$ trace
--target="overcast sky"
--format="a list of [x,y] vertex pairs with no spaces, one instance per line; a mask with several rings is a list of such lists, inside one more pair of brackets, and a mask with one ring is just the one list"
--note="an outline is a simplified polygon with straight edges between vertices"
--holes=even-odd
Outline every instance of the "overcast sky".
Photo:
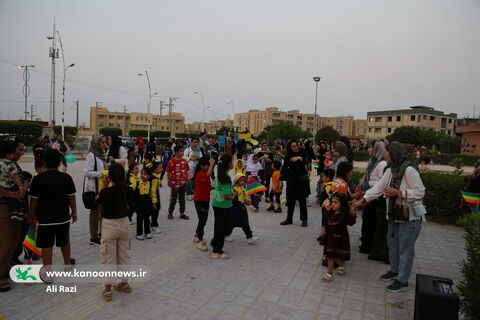
[[[183,112],[187,122],[202,121],[202,98],[193,91],[201,91],[212,111],[205,114],[206,119],[224,119],[228,114],[276,105],[283,110],[297,109],[313,113],[315,94],[314,75],[322,76],[318,92],[319,115],[327,116],[350,115],[365,119],[367,111],[403,108],[413,105],[428,105],[445,112],[456,112],[460,117],[473,112],[474,104],[480,113],[480,0],[358,0],[354,1],[298,0],[245,0],[241,1],[183,0],[158,1],[90,0],[66,1],[0,0],[0,119],[18,119],[24,115],[22,70],[16,69],[15,64],[34,64],[36,72],[31,73],[29,104],[36,104],[41,119],[48,119],[51,61],[48,56],[49,41],[45,37],[51,35],[54,16],[63,41],[66,64],[75,63],[74,67],[68,70],[66,86],[66,121],[72,125],[75,120],[72,100],[80,100],[80,121],[88,121],[88,108],[99,101],[112,110],[147,111],[147,80],[136,75],[148,69],[153,89],[161,95],[178,97],[174,111]],[[57,62],[57,123],[61,113],[62,63],[61,58]],[[152,112],[158,113],[160,98],[153,98]]]

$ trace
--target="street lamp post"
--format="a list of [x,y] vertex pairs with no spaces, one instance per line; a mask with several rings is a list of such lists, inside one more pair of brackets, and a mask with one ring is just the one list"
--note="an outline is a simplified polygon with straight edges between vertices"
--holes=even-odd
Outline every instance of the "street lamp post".
[[54,20],[52,36],[47,36],[47,40],[52,40],[52,45],[49,49],[49,56],[52,60],[51,71],[51,78],[50,99],[49,122],[53,129],[56,121],[55,118],[55,92],[56,84],[55,79],[56,75],[55,68],[56,62],[55,64],[55,59],[58,59],[58,48],[56,48],[56,29],[55,18]]
[[203,93],[201,92],[203,91],[195,91],[192,93],[197,94],[199,94],[201,96],[202,100],[202,132],[205,131],[205,110],[211,107],[205,105],[205,98]]
[[[318,76],[314,76],[313,79],[314,80],[316,85],[315,96],[315,130],[318,131],[318,125],[317,112],[317,108],[318,90],[318,84],[321,79],[322,78]],[[316,132],[312,133],[315,135]]]
[[33,65],[20,65],[22,66],[17,66],[17,68],[22,69],[24,69],[23,76],[24,81],[23,92],[25,100],[25,106],[24,115],[26,121],[27,119],[28,110],[27,103],[27,99],[29,95],[30,91],[30,86],[29,88],[28,83],[30,76],[29,68],[31,68],[36,67]]
[[[138,76],[145,76],[147,80],[148,83],[149,97],[147,108],[148,112],[148,123],[147,140],[150,141],[150,135],[151,117],[151,100],[152,98],[151,85],[148,72],[149,71],[145,70],[145,74],[139,73],[138,72]],[[158,94],[158,92],[156,92],[152,95],[154,95]]]
[[62,124],[61,129],[62,139],[65,139],[64,131],[65,125],[65,89],[66,73],[68,69],[76,65],[73,63],[67,66],[66,65],[65,63],[64,50],[61,38],[58,30],[57,29],[57,33],[59,41],[62,54],[63,66],[63,78],[62,99],[62,120],[61,118]]

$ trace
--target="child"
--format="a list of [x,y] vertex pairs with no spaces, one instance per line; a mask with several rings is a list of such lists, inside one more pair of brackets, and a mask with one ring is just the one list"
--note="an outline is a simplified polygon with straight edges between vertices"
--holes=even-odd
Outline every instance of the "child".
[[251,244],[259,239],[259,237],[253,235],[252,231],[249,224],[248,213],[246,207],[250,202],[250,199],[245,195],[245,191],[246,177],[243,173],[237,173],[234,177],[234,182],[233,191],[234,197],[232,202],[233,206],[232,210],[230,214],[230,227],[225,237],[225,240],[230,242],[233,241],[230,236],[232,232],[235,227],[241,227],[245,233],[248,243]]
[[[52,265],[53,245],[60,247],[65,265],[71,265],[75,264],[75,260],[71,258],[69,237],[70,227],[70,219],[74,224],[77,220],[77,215],[75,195],[76,190],[73,180],[70,175],[58,171],[61,161],[61,155],[59,151],[55,149],[50,149],[45,151],[44,156],[47,171],[39,174],[33,180],[30,189],[30,218],[34,224],[38,220],[37,238],[36,243],[38,248],[42,248],[43,265],[50,267]],[[47,283],[51,283],[52,279],[44,276],[42,280]]]
[[234,175],[240,173],[244,174],[246,173],[244,164],[242,159],[237,159],[235,162],[234,172],[233,173]]
[[143,163],[143,167],[146,168],[151,168],[153,164],[152,161],[153,157],[151,153],[148,153],[144,155]]
[[170,202],[169,204],[168,219],[173,219],[173,212],[178,198],[180,205],[180,219],[189,220],[188,216],[184,214],[185,210],[185,192],[186,186],[188,179],[188,175],[189,167],[187,161],[183,157],[184,151],[182,145],[177,145],[174,149],[174,157],[170,161],[166,169],[167,173],[168,183],[171,189]]
[[154,162],[151,168],[151,173],[150,180],[152,184],[152,188],[155,190],[156,194],[157,202],[158,200],[156,207],[153,209],[151,217],[151,229],[153,233],[160,233],[158,222],[158,220],[159,212],[161,208],[160,196],[159,192],[160,176],[163,170],[162,165],[160,162]]
[[[259,182],[263,181],[263,167],[259,160],[259,156],[256,154],[252,154],[249,158],[247,164],[246,170],[246,174],[248,178],[247,180],[249,184],[257,181]],[[256,213],[259,209],[259,205],[262,193],[260,192],[250,195],[251,199],[251,209]]]
[[205,226],[208,218],[211,184],[211,177],[215,163],[215,160],[211,158],[202,157],[197,165],[195,175],[194,198],[194,202],[198,218],[198,222],[196,231],[193,242],[197,244],[197,248],[202,251],[208,251],[208,244],[203,239]]
[[[16,192],[21,191],[25,191],[26,187],[21,178],[21,173],[13,161],[15,153],[15,144],[11,141],[2,141],[0,147],[0,186],[9,191]],[[10,215],[10,219],[22,221],[26,219],[25,204],[23,200],[18,200],[11,198],[6,198],[7,207]]]
[[215,190],[211,204],[214,212],[214,236],[211,242],[213,249],[212,258],[223,260],[229,259],[228,257],[223,251],[223,249],[225,238],[229,230],[229,217],[233,205],[232,200],[235,195],[232,191],[231,186],[231,179],[228,174],[229,170],[233,169],[232,156],[227,154],[223,154],[218,162],[217,178],[215,182]]
[[276,148],[275,146],[275,151],[273,157],[273,162],[277,162],[280,163],[280,168],[283,161],[284,156],[280,147],[278,145]]
[[130,222],[130,226],[134,224],[133,219],[133,214],[135,211],[134,207],[133,192],[137,187],[137,184],[139,180],[138,176],[139,170],[140,172],[139,166],[137,163],[133,163],[129,165],[129,170],[127,174],[127,184],[131,189],[130,195],[127,200],[128,200],[128,206],[129,212],[128,217]]
[[[128,222],[128,205],[127,200],[131,191],[129,187],[125,185],[126,179],[124,168],[119,163],[114,163],[109,166],[108,174],[104,178],[104,185],[109,187],[104,188],[99,194],[96,202],[103,205],[101,230],[102,235],[100,249],[102,264],[117,266],[126,266],[130,264],[129,254],[130,240]],[[106,302],[112,301],[112,283],[115,279],[106,279],[102,296]],[[113,286],[114,289],[121,292],[132,293],[132,288],[128,285],[128,281],[125,277],[119,284]]]
[[[322,226],[320,232],[320,234],[324,233],[324,229],[326,224],[327,214],[327,206],[332,193],[332,185],[335,174],[335,171],[332,169],[324,169],[322,179],[322,183],[320,186],[320,192],[319,203],[322,208]],[[317,240],[322,245],[324,245],[324,237],[320,236]]]
[[167,168],[169,162],[173,155],[172,144],[172,142],[168,142],[165,147],[165,148],[162,152],[161,156],[161,160],[163,168],[160,178],[160,187],[162,187],[162,183],[161,183],[166,172],[166,168]]
[[324,255],[327,259],[328,263],[328,270],[324,277],[322,277],[322,281],[329,282],[333,280],[333,273],[334,263],[338,263],[337,274],[341,276],[345,274],[344,266],[344,262],[350,260],[350,246],[349,235],[347,225],[351,225],[355,224],[356,217],[354,213],[350,213],[347,195],[335,193],[332,197],[331,209],[327,213],[327,221],[324,234],[321,235],[325,237]]
[[327,169],[334,169],[335,165],[333,159],[333,155],[331,151],[326,151],[324,155],[325,157],[324,164],[324,168]]
[[430,161],[430,159],[428,158],[424,158],[419,165],[419,171],[422,172],[426,172],[430,171],[430,165],[429,167]]
[[242,155],[242,159],[244,167],[245,167],[248,161],[249,155],[246,153]]
[[153,184],[150,180],[150,173],[148,169],[144,168],[141,171],[141,176],[138,182],[134,191],[134,207],[137,214],[137,231],[136,236],[137,240],[151,239],[152,237],[150,233],[150,217],[158,202],[156,190],[154,189]]
[[41,173],[45,172],[47,169],[45,163],[43,159],[36,159],[34,163],[34,168],[36,172],[35,172],[34,176],[36,176]]
[[[268,211],[272,211],[276,213],[280,213],[282,212],[281,207],[281,203],[280,196],[282,192],[283,184],[284,183],[280,181],[280,177],[281,173],[280,174],[281,163],[279,162],[273,162],[272,167],[274,171],[272,175],[272,188],[269,195],[270,207],[266,210]],[[277,209],[274,208],[274,198],[275,196],[275,201],[277,204]]]

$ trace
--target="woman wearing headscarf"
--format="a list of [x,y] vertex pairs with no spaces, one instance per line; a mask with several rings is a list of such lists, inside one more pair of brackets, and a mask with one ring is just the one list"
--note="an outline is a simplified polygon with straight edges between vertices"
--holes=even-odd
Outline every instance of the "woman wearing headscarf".
[[334,159],[335,163],[334,170],[337,171],[338,165],[343,162],[349,162],[348,157],[348,149],[344,142],[338,141],[337,140],[334,144]]
[[328,150],[327,144],[323,141],[322,140],[318,146],[317,145],[316,155],[316,159],[319,161],[319,165],[317,169],[317,175],[319,176],[323,173],[325,165],[324,163],[325,159],[325,154]]
[[67,171],[67,163],[64,157],[64,155],[70,152],[70,148],[68,144],[63,140],[63,136],[60,134],[56,136],[56,141],[52,144],[52,148],[58,150],[62,156],[61,163],[62,161],[62,172],[66,173]]
[[[366,204],[363,210],[362,220],[361,241],[360,252],[366,254],[371,253],[373,257],[380,256],[381,251],[387,251],[379,249],[386,246],[386,227],[387,223],[385,217],[385,211],[382,207],[382,201],[384,206],[383,196],[379,198]],[[365,192],[371,188],[382,178],[384,170],[387,165],[385,158],[386,151],[385,144],[381,141],[377,141],[372,144],[368,151],[371,156],[364,175],[360,181],[359,188],[362,192]],[[375,253],[374,255],[371,249],[374,244],[373,239],[376,233],[377,225],[378,223],[381,228],[377,239],[378,243],[375,243]],[[377,222],[377,210],[384,217],[380,217]],[[382,242],[381,233],[384,239]]]
[[107,157],[108,163],[115,162],[119,163],[120,164],[125,168],[127,168],[128,158],[128,153],[126,149],[122,144],[122,142],[121,138],[116,135],[111,135],[107,137],[107,142],[109,149]]
[[363,198],[354,203],[353,209],[358,208],[366,202],[374,200],[383,195],[386,199],[388,227],[387,240],[389,250],[390,270],[379,278],[385,281],[396,280],[385,289],[390,292],[397,292],[405,290],[408,286],[408,282],[413,264],[415,242],[420,232],[422,221],[426,221],[424,216],[426,211],[423,205],[423,198],[425,194],[425,188],[418,172],[414,165],[408,158],[407,148],[399,142],[394,141],[389,144],[385,158],[388,163],[384,175],[371,189],[367,190]]
[[[86,158],[86,165],[84,173],[86,179],[83,192],[94,192],[98,195],[98,179],[103,177],[102,171],[106,169],[105,155],[104,151],[106,147],[106,137],[99,135],[93,135],[90,145],[89,152]],[[99,246],[100,242],[99,230],[101,230],[100,208],[96,205],[90,209],[89,221],[90,239],[90,244]]]
[[353,151],[350,140],[349,138],[345,136],[341,136],[339,139],[339,141],[343,142],[347,148],[347,156],[348,162],[352,163],[353,165]]
[[287,217],[285,221],[281,222],[281,225],[288,225],[293,223],[293,217],[296,201],[298,201],[300,206],[300,218],[302,222],[302,227],[306,227],[308,218],[306,199],[310,192],[310,184],[306,167],[307,164],[306,159],[306,155],[304,151],[300,150],[298,142],[292,139],[287,145],[287,154],[284,160],[281,172],[281,180],[287,182],[286,191],[286,197],[288,209],[287,213]]

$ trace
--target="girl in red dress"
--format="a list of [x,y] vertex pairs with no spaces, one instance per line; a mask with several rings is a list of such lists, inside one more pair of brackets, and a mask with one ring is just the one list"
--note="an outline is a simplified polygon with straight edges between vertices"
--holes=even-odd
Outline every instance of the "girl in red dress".
[[356,220],[356,215],[350,212],[347,195],[339,193],[335,193],[331,198],[331,208],[327,213],[327,220],[324,237],[325,237],[324,255],[327,259],[328,265],[328,270],[326,275],[322,279],[322,281],[329,282],[333,280],[333,273],[334,263],[338,264],[337,273],[339,276],[344,275],[344,262],[350,260],[350,246],[349,235],[347,225],[354,225]]

